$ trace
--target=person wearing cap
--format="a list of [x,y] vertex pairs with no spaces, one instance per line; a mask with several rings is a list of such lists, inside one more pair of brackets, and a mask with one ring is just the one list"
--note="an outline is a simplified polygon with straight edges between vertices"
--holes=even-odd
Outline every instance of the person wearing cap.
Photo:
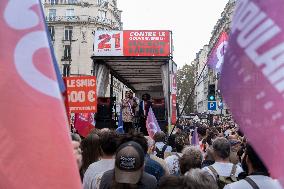
[[115,168],[109,171],[105,172],[101,180],[100,189],[121,189],[128,188],[149,189],[157,189],[157,181],[155,177],[149,174],[144,171],[144,158],[145,154],[141,146],[137,142],[130,141],[120,145],[116,153],[115,160]]

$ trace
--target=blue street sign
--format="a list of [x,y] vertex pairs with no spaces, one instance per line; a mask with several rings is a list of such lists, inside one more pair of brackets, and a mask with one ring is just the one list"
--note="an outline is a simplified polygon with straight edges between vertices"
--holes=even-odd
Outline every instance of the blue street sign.
[[216,110],[217,108],[217,102],[216,101],[212,101],[210,102],[209,100],[208,105],[208,110]]

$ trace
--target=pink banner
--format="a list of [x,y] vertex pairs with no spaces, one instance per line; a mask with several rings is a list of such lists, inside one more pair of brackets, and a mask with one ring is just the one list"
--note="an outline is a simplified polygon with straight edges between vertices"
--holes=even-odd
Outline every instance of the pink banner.
[[146,122],[146,126],[148,133],[148,134],[152,139],[156,132],[157,132],[161,131],[161,130],[155,116],[151,107],[150,106]]
[[207,63],[210,68],[215,70],[220,73],[221,71],[222,65],[224,61],[224,57],[226,50],[228,42],[228,36],[226,32],[222,32],[217,42],[210,55]]
[[32,189],[44,189],[48,188],[59,189],[67,188],[70,189],[77,189],[81,188],[80,179],[78,171],[78,167],[75,160],[71,143],[71,139],[62,98],[59,88],[53,64],[40,1],[32,0],[1,0],[0,3],[0,71],[1,78],[0,83],[0,121],[0,136],[1,140],[0,145],[1,150],[0,157],[0,188],[11,189],[27,188]]
[[282,166],[284,158],[284,152],[282,148],[284,144],[284,98],[283,94],[284,90],[284,32],[283,34],[284,24],[283,16],[284,8],[284,4],[282,0],[267,0],[263,1],[257,0],[240,0],[237,5],[233,21],[232,29],[232,33],[230,37],[228,50],[225,56],[225,63],[222,70],[221,87],[223,95],[232,112],[234,117],[256,150],[261,156],[273,176],[278,178],[284,186],[284,166]]

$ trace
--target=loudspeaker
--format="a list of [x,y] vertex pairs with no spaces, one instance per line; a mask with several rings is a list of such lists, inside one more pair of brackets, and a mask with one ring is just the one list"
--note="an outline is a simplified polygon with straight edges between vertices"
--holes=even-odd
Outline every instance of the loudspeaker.
[[155,98],[153,99],[152,108],[157,120],[165,120],[166,118],[165,103],[165,99],[163,98]]
[[167,128],[168,130],[167,126],[168,124],[167,120],[162,120],[164,121],[158,121],[158,123],[160,127],[160,128],[163,132],[167,133]]
[[96,120],[96,128],[101,129],[106,128],[113,129],[115,128],[115,124],[114,120],[110,119],[104,119],[100,120]]
[[108,97],[98,97],[97,104],[98,107],[97,108],[98,112],[97,110],[96,120],[106,120],[111,119],[111,99]]

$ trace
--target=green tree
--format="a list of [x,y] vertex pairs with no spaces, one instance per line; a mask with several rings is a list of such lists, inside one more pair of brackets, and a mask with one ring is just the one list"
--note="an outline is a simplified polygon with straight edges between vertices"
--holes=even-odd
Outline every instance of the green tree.
[[[195,69],[194,65],[189,64],[185,64],[183,67],[177,70],[177,90],[178,88],[177,95],[177,102],[179,103],[180,111],[181,113],[183,106],[184,108],[183,116],[184,115],[190,115],[188,114],[194,112],[194,90],[194,83],[195,77],[194,73]],[[186,100],[188,99],[188,98],[191,92],[192,93],[193,93],[189,100],[189,101],[185,107]]]

